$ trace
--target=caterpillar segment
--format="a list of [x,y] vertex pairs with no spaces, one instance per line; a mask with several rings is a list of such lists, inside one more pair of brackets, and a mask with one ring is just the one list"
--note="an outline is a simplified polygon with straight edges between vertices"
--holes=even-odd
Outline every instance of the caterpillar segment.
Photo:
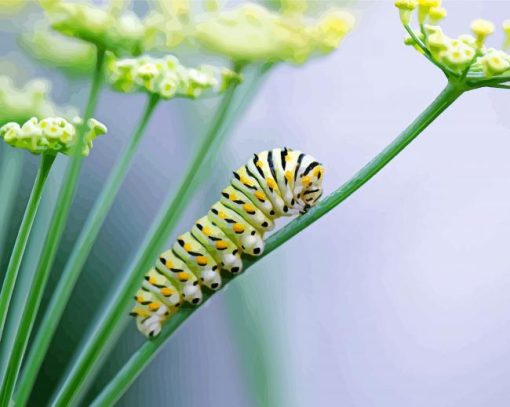
[[230,184],[222,191],[219,201],[213,204],[207,215],[196,221],[190,232],[182,234],[170,249],[161,254],[154,267],[146,275],[142,286],[135,295],[136,303],[130,314],[136,317],[138,329],[147,337],[159,335],[163,324],[184,304],[199,305],[203,298],[202,289],[217,290],[222,286],[221,272],[235,275],[243,271],[242,254],[260,256],[264,249],[264,233],[274,230],[274,220],[280,217],[302,214],[315,205],[322,195],[322,182],[325,168],[312,157],[297,150],[285,148],[266,151],[257,154],[245,165],[236,170]]

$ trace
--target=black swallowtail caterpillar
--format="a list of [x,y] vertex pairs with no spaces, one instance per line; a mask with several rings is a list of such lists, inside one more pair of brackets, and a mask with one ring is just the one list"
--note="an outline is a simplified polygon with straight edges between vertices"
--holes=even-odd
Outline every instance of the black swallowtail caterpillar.
[[220,271],[237,275],[243,268],[241,253],[256,256],[262,254],[264,247],[263,235],[274,228],[274,220],[279,217],[302,214],[317,203],[322,194],[323,167],[312,157],[299,151],[284,148],[265,151],[254,155],[253,159],[236,171],[230,185],[222,191],[220,200],[213,205],[207,215],[197,221],[191,231],[179,236],[172,248],[161,254],[155,266],[146,275],[142,286],[135,295],[136,304],[130,314],[136,317],[138,329],[145,335],[151,337],[158,335],[164,322],[174,314],[184,302],[197,306],[202,300],[202,287],[212,290],[220,289],[222,282]]

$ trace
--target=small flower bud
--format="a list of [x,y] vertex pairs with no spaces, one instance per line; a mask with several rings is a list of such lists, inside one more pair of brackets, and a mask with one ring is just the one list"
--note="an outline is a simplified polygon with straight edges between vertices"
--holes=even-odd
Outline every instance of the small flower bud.
[[410,23],[411,16],[413,11],[415,10],[417,5],[417,1],[415,0],[395,0],[395,5],[399,10],[400,19],[402,23],[402,24],[407,25]]
[[426,20],[429,15],[431,9],[434,8],[439,8],[441,5],[441,0],[418,0],[418,20],[420,24],[424,24]]
[[486,77],[490,77],[502,74],[510,69],[510,55],[502,51],[491,49],[484,55],[478,61],[481,66]]
[[502,25],[505,34],[505,38],[503,46],[504,49],[509,48],[510,48],[510,18],[509,20],[505,20]]
[[431,23],[436,24],[447,16],[447,12],[445,8],[441,7],[431,7],[429,11],[429,15],[431,22]]
[[494,32],[494,24],[487,20],[482,19],[478,19],[473,21],[471,25],[471,30],[475,35],[477,43],[477,47],[480,48],[482,47],[484,43],[486,38]]

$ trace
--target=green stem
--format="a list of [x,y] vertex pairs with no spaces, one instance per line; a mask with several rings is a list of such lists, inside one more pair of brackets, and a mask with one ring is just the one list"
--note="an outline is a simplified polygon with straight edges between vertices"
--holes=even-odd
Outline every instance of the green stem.
[[1,161],[0,174],[0,235],[0,266],[4,255],[6,254],[6,239],[9,230],[11,215],[13,209],[16,202],[18,188],[22,174],[24,157],[23,152],[13,148],[7,147],[7,145],[3,145],[0,154]]
[[42,155],[38,172],[22,220],[10,259],[7,268],[5,277],[0,294],[0,341],[1,339],[5,323],[16,281],[27,243],[29,238],[34,220],[40,203],[45,182],[55,159],[55,155]]
[[83,157],[81,153],[85,144],[85,130],[87,126],[87,121],[91,118],[97,102],[103,76],[102,71],[104,59],[104,51],[98,49],[96,65],[88,101],[83,119],[83,123],[78,130],[78,139],[68,166],[55,208],[49,229],[28,298],[23,309],[17,311],[21,313],[19,327],[16,332],[12,332],[14,338],[12,351],[10,355],[0,355],[3,357],[9,357],[5,374],[0,393],[0,405],[5,406],[9,405],[30,335],[51,269],[64,229],[77,185]]
[[221,102],[210,129],[201,142],[195,155],[176,193],[171,195],[163,206],[163,212],[158,216],[125,276],[117,288],[115,293],[111,295],[108,304],[100,312],[101,317],[90,332],[70,369],[52,402],[52,406],[73,406],[78,404],[104,360],[107,352],[116,341],[121,333],[127,321],[127,315],[126,311],[131,301],[133,293],[139,285],[143,276],[175,227],[196,187],[198,175],[207,158],[218,144],[217,139],[225,133],[224,129],[229,108],[234,97],[237,86],[233,86],[227,90]]
[[[338,189],[323,200],[315,207],[304,215],[296,219],[267,239],[263,255],[256,258],[246,258],[244,263],[246,269],[266,256],[298,233],[333,209],[367,182],[383,168],[463,93],[462,89],[450,83],[414,122],[380,153],[349,180]],[[95,407],[112,406],[118,400],[131,384],[156,355],[166,341],[180,325],[200,307],[193,308],[183,308],[167,322],[159,336],[154,339],[146,341],[141,347],[129,360],[115,377],[103,390],[91,405]],[[231,277],[222,287],[223,290],[232,279]],[[207,295],[204,299],[208,299],[211,295]]]
[[17,406],[24,406],[27,402],[34,383],[47,351],[73,289],[98,234],[120,188],[129,168],[130,164],[152,115],[160,99],[156,96],[150,96],[140,122],[129,142],[125,147],[94,206],[75,244],[60,278],[57,286],[52,295],[52,300],[47,308],[42,322],[34,340],[15,394],[15,402]]

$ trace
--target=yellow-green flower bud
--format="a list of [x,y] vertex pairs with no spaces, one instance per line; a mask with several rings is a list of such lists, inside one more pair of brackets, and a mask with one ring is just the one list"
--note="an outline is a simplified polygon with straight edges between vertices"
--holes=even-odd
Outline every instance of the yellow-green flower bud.
[[417,4],[417,0],[395,0],[395,6],[399,9],[399,13],[401,22],[405,25],[409,25],[411,17],[412,13],[416,8]]
[[426,20],[429,15],[431,9],[433,8],[437,8],[441,6],[441,0],[418,0],[418,20],[420,24],[424,24]]
[[[8,144],[16,148],[20,148],[28,150],[35,154],[55,154],[59,153],[69,154],[77,140],[77,126],[81,124],[81,119],[75,119],[72,123],[60,117],[51,117],[40,120],[34,117],[25,122],[21,127],[18,123],[10,122],[0,128],[0,136]],[[82,153],[86,157],[93,145],[93,140],[100,135],[106,134],[107,130],[106,126],[94,119],[90,119],[87,123],[87,128],[85,136],[85,143]]]
[[509,20],[505,20],[502,25],[505,34],[505,38],[503,46],[505,49],[510,47],[510,18]]
[[322,44],[322,52],[329,52],[337,48],[345,35],[351,31],[354,24],[354,19],[351,14],[338,10],[327,12],[321,19],[317,27],[319,31],[318,35]]
[[436,24],[447,16],[447,12],[445,8],[441,7],[431,7],[429,11],[429,17],[432,24]]
[[510,55],[509,55],[503,51],[493,49],[489,49],[486,54],[478,59],[478,63],[480,64],[484,73],[486,77],[490,77],[502,74],[510,69]]
[[473,21],[471,25],[471,29],[474,34],[476,38],[478,48],[482,47],[484,43],[486,38],[494,32],[494,24],[487,20],[482,19],[478,19]]
[[472,47],[462,42],[457,40],[452,40],[448,45],[442,56],[443,62],[452,69],[460,73],[464,71],[470,64],[475,56],[476,52]]

